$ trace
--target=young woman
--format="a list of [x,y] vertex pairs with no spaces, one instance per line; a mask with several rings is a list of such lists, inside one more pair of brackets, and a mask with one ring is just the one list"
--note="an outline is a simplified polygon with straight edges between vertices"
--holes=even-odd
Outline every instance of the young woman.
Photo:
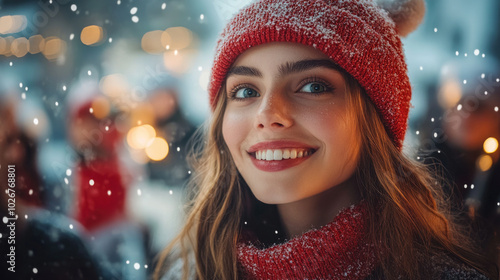
[[408,113],[411,90],[399,36],[409,33],[422,18],[423,2],[406,1],[404,8],[384,0],[380,6],[369,0],[302,0],[261,0],[243,9],[226,27],[218,44],[209,92],[213,111],[201,153],[197,158],[196,174],[193,181],[194,197],[186,224],[179,236],[163,253],[156,271],[156,278],[213,279],[487,279],[496,272],[484,263],[447,213],[447,206],[439,184],[424,168],[401,153]]

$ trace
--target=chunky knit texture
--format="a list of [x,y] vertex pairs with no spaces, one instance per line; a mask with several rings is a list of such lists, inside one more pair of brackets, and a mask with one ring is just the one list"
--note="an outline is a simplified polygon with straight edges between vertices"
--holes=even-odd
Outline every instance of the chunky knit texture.
[[386,128],[396,147],[401,148],[406,130],[411,96],[411,89],[401,41],[394,22],[387,12],[370,0],[260,0],[241,10],[229,23],[224,30],[218,43],[209,86],[210,105],[214,108],[223,82],[229,69],[238,56],[251,47],[270,42],[290,42],[303,44],[316,48],[327,55],[361,84],[376,107]]
[[349,208],[343,211],[330,223],[319,229],[310,231],[283,244],[264,249],[260,249],[250,243],[242,242],[238,244],[238,259],[243,279],[348,279],[352,280],[365,278],[370,275],[377,265],[374,249],[365,239],[365,233],[367,225],[367,210],[363,203]]

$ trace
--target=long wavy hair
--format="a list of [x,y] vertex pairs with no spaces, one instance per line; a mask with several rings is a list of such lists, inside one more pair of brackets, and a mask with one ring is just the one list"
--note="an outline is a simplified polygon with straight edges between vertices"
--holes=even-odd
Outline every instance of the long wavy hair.
[[[442,181],[433,176],[426,166],[410,159],[394,146],[374,106],[358,83],[346,73],[342,73],[347,82],[347,98],[349,110],[357,121],[357,128],[362,138],[360,158],[354,175],[362,196],[368,207],[369,219],[368,237],[377,248],[380,265],[378,271],[387,279],[423,279],[422,271],[417,264],[432,251],[441,250],[458,260],[467,263],[493,279],[497,279],[496,267],[486,265],[485,259],[479,254],[474,252],[474,247],[464,230],[459,227],[451,214],[449,205],[442,190]],[[183,279],[188,279],[190,272],[195,273],[197,279],[211,279],[234,280],[239,278],[236,251],[237,242],[242,233],[243,221],[252,216],[257,201],[238,172],[222,135],[222,123],[227,101],[222,88],[215,109],[204,131],[205,136],[201,142],[202,147],[194,150],[194,175],[190,183],[191,194],[186,223],[180,233],[160,254],[154,277],[158,279],[163,275],[172,259],[183,259]],[[272,214],[275,206],[264,206]]]

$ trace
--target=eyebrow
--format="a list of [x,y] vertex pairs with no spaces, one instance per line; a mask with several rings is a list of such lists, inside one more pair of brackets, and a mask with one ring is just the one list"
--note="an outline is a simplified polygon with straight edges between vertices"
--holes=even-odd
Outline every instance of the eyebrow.
[[227,76],[228,77],[231,75],[241,75],[246,76],[263,77],[262,73],[256,68],[252,67],[244,66],[235,66],[237,67],[233,67],[228,71]]
[[343,71],[340,67],[332,61],[327,59],[321,59],[317,60],[302,60],[294,62],[288,62],[283,65],[279,66],[279,72],[278,77],[282,77],[290,74],[295,73],[306,71],[314,68],[323,67],[331,69],[338,71]]
[[[314,68],[323,67],[331,69],[342,72],[343,70],[336,64],[332,61],[327,59],[320,59],[316,60],[310,59],[293,62],[287,62],[279,67],[278,72],[278,77],[282,77],[294,73],[306,71]],[[228,72],[227,77],[231,75],[238,75],[258,77],[263,77],[263,73],[256,68],[245,66],[236,66],[231,68]]]

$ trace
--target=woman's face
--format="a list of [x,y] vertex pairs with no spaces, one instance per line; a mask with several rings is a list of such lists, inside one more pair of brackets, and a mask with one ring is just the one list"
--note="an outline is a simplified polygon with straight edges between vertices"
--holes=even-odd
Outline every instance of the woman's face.
[[347,98],[346,81],[333,62],[325,55],[314,48],[292,43],[269,43],[251,48],[239,56],[228,73],[226,83],[226,91],[227,105],[223,119],[223,137],[239,171],[256,197],[264,203],[281,204],[298,201],[319,194],[340,184],[352,176],[358,161],[359,149],[361,143],[354,116],[347,107]]

